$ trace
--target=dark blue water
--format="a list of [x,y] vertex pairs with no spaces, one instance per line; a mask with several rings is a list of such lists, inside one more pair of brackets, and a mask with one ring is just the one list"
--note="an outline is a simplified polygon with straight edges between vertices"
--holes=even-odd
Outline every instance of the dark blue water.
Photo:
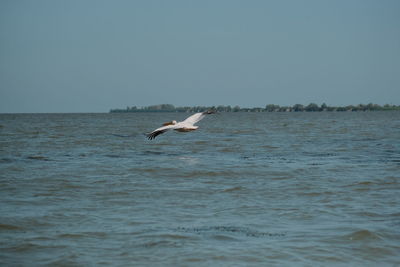
[[150,141],[143,135],[167,121],[183,119],[190,114],[176,113],[88,114],[0,114],[0,265],[7,266],[55,265],[156,266],[266,266],[389,265],[400,265],[400,112],[323,113],[225,113],[209,116],[200,122],[198,130],[190,133],[167,132]]

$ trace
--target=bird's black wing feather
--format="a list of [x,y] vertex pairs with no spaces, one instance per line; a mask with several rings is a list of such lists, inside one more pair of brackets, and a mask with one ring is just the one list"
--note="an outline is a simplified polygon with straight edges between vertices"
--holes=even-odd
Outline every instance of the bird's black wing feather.
[[150,140],[154,139],[155,137],[161,134],[166,132],[168,130],[166,129],[167,130],[162,130],[154,131],[151,133],[147,134],[147,138]]

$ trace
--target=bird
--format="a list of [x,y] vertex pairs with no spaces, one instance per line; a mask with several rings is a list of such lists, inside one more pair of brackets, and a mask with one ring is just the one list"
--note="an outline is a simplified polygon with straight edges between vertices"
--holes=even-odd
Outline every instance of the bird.
[[158,128],[154,130],[150,133],[146,134],[147,138],[151,140],[155,139],[157,136],[166,132],[169,130],[174,130],[180,132],[189,132],[198,129],[198,126],[193,125],[195,124],[201,120],[207,115],[216,113],[215,111],[211,110],[206,110],[208,111],[196,113],[190,116],[184,120],[180,122],[178,122],[175,120],[168,122],[164,123],[163,126]]

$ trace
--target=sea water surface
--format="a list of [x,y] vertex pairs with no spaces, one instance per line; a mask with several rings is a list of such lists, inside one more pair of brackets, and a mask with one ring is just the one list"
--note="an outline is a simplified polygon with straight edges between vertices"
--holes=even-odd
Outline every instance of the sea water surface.
[[0,266],[273,266],[331,266],[340,265],[363,266],[400,266],[400,112],[323,112],[318,113],[223,113],[208,116],[200,122],[198,131],[187,133],[168,132],[151,141],[142,135],[173,119],[180,120],[191,114],[177,113],[80,114],[0,114]]

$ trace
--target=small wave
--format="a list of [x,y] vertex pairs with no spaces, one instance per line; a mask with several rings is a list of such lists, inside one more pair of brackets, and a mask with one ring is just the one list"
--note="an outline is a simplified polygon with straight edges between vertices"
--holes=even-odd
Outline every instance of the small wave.
[[145,156],[151,155],[149,156],[158,155],[175,156],[179,156],[183,154],[179,152],[172,152],[156,151],[147,150],[142,152],[142,155],[147,155]]
[[210,133],[215,134],[222,133],[226,133],[226,129],[222,128],[212,128],[207,131]]
[[11,163],[14,161],[12,159],[6,158],[1,158],[0,161],[0,163]]
[[91,237],[103,239],[107,237],[109,235],[105,232],[81,232],[83,233],[80,233],[86,237]]
[[124,138],[136,137],[138,135],[136,134],[125,135],[123,134],[115,134],[111,133],[110,135],[117,137]]
[[329,153],[321,152],[304,152],[302,153],[306,156],[322,158],[327,157],[334,157],[338,155],[335,153],[331,153],[327,152]]
[[261,130],[257,129],[244,129],[240,130],[235,130],[231,133],[236,134],[246,134],[255,135],[253,134],[257,131],[258,132],[262,132]]
[[196,171],[190,171],[186,173],[182,173],[180,176],[184,178],[188,178],[205,177],[234,177],[238,175],[238,173],[236,172],[231,171],[227,170],[218,171],[200,170]]
[[142,245],[146,248],[163,247],[178,247],[180,246],[179,243],[173,241],[165,240],[159,240],[161,241],[157,241],[147,242]]
[[37,251],[47,249],[66,249],[67,247],[68,246],[60,245],[41,245],[29,242],[27,243],[19,244],[18,246],[10,247],[6,249],[9,250],[14,251],[18,253],[25,252]]
[[374,212],[365,211],[363,212],[359,212],[355,213],[359,216],[364,217],[378,218],[382,218],[382,215]]
[[38,155],[34,155],[33,156],[29,156],[26,158],[32,160],[45,161],[49,161],[51,160],[47,157]]
[[10,230],[22,230],[22,228],[18,226],[15,225],[3,224],[0,223],[0,231],[5,230],[5,231]]
[[138,168],[137,167],[129,169],[130,172],[139,172],[143,174],[146,173],[160,173],[160,174],[173,172],[177,169],[170,167],[172,168],[165,168],[161,167],[155,168],[157,167],[151,168]]
[[199,145],[206,145],[210,142],[206,141],[203,141],[202,140],[198,141],[195,141],[194,144]]
[[372,137],[367,137],[363,138],[354,138],[350,141],[357,142],[366,142],[379,141],[379,139]]
[[237,152],[240,150],[236,147],[227,147],[220,149],[217,151],[226,153],[233,152]]
[[368,230],[359,230],[345,236],[346,239],[353,241],[369,241],[382,240],[383,238],[381,236],[374,232],[372,232]]
[[59,188],[62,189],[77,189],[84,188],[86,187],[78,184],[76,184],[69,182],[63,182],[59,184]]
[[350,187],[354,188],[354,190],[359,191],[365,191],[374,190],[374,187],[377,187],[397,185],[399,184],[398,178],[397,178],[393,176],[388,176],[382,179],[379,179],[371,181],[360,181],[347,186]]
[[160,151],[152,151],[146,150],[148,151],[144,151],[143,154],[148,155],[160,155],[165,154],[164,152]]
[[334,195],[334,193],[329,191],[323,191],[319,192],[302,192],[298,193],[299,195],[309,197],[316,197],[330,195]]
[[149,235],[142,235],[141,238],[147,238],[145,239],[152,238],[150,239],[159,238],[163,240],[181,240],[192,239],[192,237],[180,234],[174,233],[163,233],[165,234],[161,234],[153,235],[155,234]]
[[85,235],[79,234],[65,233],[67,234],[62,234],[58,235],[58,238],[63,239],[79,239],[85,237]]
[[123,156],[122,155],[112,154],[106,154],[105,157],[112,158],[123,158]]
[[306,165],[313,166],[319,166],[326,165],[326,163],[322,163],[318,162],[320,163],[314,162],[310,163],[309,163]]
[[71,255],[67,255],[60,259],[57,259],[53,261],[46,265],[47,266],[79,266],[78,262],[75,261],[77,257],[77,256],[73,254]]
[[367,186],[375,184],[374,183],[370,181],[362,181],[364,182],[360,182],[356,184],[353,185],[355,186],[360,185],[360,186],[364,185]]
[[227,235],[219,234],[215,234],[217,235],[213,235],[213,237],[215,240],[222,241],[239,241],[238,239]]
[[223,190],[222,192],[231,192],[243,190],[244,188],[240,186],[235,186],[237,187],[228,188]]
[[246,227],[228,226],[208,226],[204,227],[195,227],[191,228],[183,227],[178,227],[177,230],[178,231],[190,233],[201,234],[211,234],[215,236],[217,236],[221,234],[221,233],[230,234],[242,235],[242,236],[259,238],[276,237],[282,237],[286,235],[282,233],[280,233],[260,232]]
[[268,149],[277,149],[280,147],[276,146],[266,145],[262,145],[261,148]]

